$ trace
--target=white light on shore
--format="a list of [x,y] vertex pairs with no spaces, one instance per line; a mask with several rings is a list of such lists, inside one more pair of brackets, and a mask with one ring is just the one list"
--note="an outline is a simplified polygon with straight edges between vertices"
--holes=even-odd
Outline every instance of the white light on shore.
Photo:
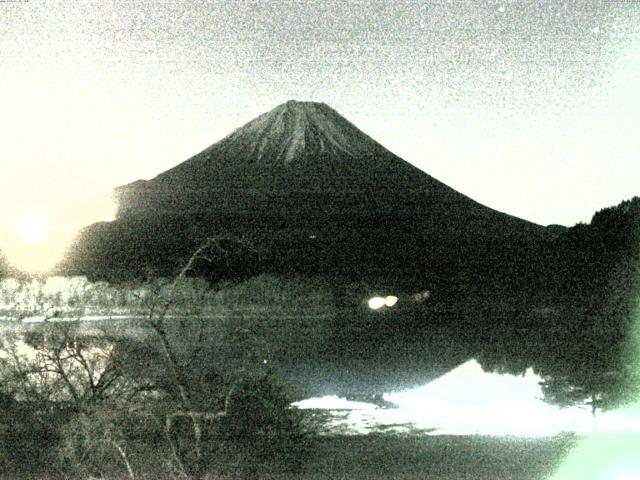
[[368,304],[369,308],[374,309],[372,310],[377,310],[383,307],[393,307],[398,301],[398,297],[391,295],[392,296],[380,297],[373,297],[369,299]]
[[369,308],[374,309],[372,310],[377,310],[381,308],[386,305],[385,298],[381,297],[374,297],[370,299],[369,298],[368,304]]
[[385,306],[389,307],[393,307],[398,301],[398,297],[394,296],[388,296],[384,298],[385,304]]

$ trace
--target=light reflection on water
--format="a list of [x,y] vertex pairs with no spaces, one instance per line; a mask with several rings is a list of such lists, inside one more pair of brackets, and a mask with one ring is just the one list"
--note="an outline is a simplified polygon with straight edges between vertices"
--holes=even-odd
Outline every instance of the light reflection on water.
[[395,404],[398,408],[383,408],[363,402],[352,402],[333,396],[309,399],[294,403],[296,407],[303,409],[318,409],[332,411],[327,423],[328,430],[343,433],[367,433],[380,430],[402,432],[409,430],[421,430],[428,434],[468,435],[472,434],[534,437],[555,435],[565,432],[585,433],[594,432],[640,432],[640,419],[620,412],[597,413],[594,417],[588,407],[576,407],[562,408],[544,402],[539,377],[530,370],[521,376],[484,372],[477,361],[471,360],[424,386],[384,394],[384,400]]

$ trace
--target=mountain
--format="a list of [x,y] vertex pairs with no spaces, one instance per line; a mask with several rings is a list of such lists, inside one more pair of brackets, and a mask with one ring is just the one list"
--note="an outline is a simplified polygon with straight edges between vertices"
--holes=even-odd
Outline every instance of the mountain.
[[452,270],[481,272],[487,264],[523,255],[531,244],[553,236],[545,228],[482,206],[391,153],[331,108],[323,103],[289,101],[258,117],[186,161],[152,179],[139,180],[116,189],[119,208],[115,222],[91,226],[83,232],[70,256],[67,268],[79,273],[116,277],[149,270],[169,275],[206,236],[242,238],[250,248],[236,247],[225,268],[226,274],[244,276],[262,271],[325,274],[358,279],[364,276],[391,278],[450,276]]
[[[566,398],[574,390],[613,397],[620,383],[607,380],[612,372],[624,372],[628,365],[617,361],[624,351],[638,285],[639,198],[596,214],[591,225],[544,227],[492,210],[457,192],[387,150],[325,104],[290,101],[263,114],[191,158],[149,180],[139,180],[116,189],[119,205],[116,221],[90,225],[80,235],[59,272],[117,281],[175,274],[207,237],[220,239],[215,261],[198,263],[193,274],[213,279],[247,280],[258,296],[278,298],[287,307],[294,292],[262,289],[260,278],[282,279],[299,284],[303,292],[325,291],[321,317],[307,318],[305,307],[286,317],[264,315],[263,338],[268,352],[282,351],[271,364],[297,385],[329,391],[383,391],[390,386],[415,384],[438,375],[473,357],[487,368],[521,374],[533,365],[545,379],[546,391],[555,398]],[[376,313],[366,308],[366,298],[392,293],[402,298],[397,307]]]
[[379,215],[394,216],[413,216],[414,224],[423,224],[426,217],[447,216],[462,216],[474,226],[493,231],[496,221],[520,229],[532,231],[536,229],[532,224],[493,211],[464,196],[391,153],[325,104],[289,101],[254,119],[227,137],[186,161],[148,181],[140,180],[116,189],[119,205],[118,218],[163,214],[219,216],[231,213],[254,216],[258,213],[289,218],[328,217],[345,217]]

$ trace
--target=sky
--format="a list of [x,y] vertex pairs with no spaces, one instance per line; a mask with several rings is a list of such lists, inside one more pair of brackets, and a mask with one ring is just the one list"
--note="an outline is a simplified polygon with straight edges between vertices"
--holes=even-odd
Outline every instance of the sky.
[[640,2],[629,0],[589,1],[500,0],[490,1],[211,1],[0,1],[0,219],[0,247],[12,256],[42,260],[33,249],[53,251],[52,238],[59,238],[59,251],[80,226],[113,217],[113,206],[107,197],[112,188],[142,178],[151,178],[219,140],[254,117],[289,99],[323,101],[393,152],[438,179],[487,206],[541,224],[571,225],[589,220],[595,211],[640,194]]

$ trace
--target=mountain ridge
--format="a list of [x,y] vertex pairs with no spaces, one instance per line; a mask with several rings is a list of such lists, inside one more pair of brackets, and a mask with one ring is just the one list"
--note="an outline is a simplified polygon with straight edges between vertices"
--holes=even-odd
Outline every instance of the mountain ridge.
[[[83,269],[100,270],[103,263],[115,268],[147,269],[146,264],[168,275],[206,238],[219,235],[247,239],[258,252],[258,258],[239,258],[230,270],[259,272],[335,273],[353,278],[376,275],[399,277],[441,275],[455,267],[457,275],[472,268],[474,278],[480,277],[483,266],[506,256],[512,262],[518,251],[533,242],[544,241],[553,235],[545,227],[490,209],[451,188],[386,149],[325,103],[288,101],[251,120],[227,136],[183,162],[149,180],[139,180],[117,188],[118,210],[114,223],[85,228],[74,248],[74,264]],[[116,257],[128,267],[115,266]]]
[[[183,193],[189,192],[194,198],[193,203],[214,205],[216,196],[232,198],[237,196],[237,191],[244,189],[256,197],[246,209],[260,209],[260,202],[269,203],[278,190],[296,199],[289,204],[293,208],[305,203],[305,193],[319,197],[311,202],[317,205],[329,203],[325,197],[353,197],[344,208],[355,209],[358,203],[366,203],[378,199],[376,209],[383,210],[389,196],[397,198],[402,191],[407,199],[396,210],[406,210],[408,204],[430,203],[463,204],[466,209],[497,213],[513,219],[518,224],[536,228],[535,224],[489,208],[458,192],[394,154],[362,131],[332,108],[323,103],[290,100],[251,120],[222,139],[181,163],[149,180],[140,180],[115,188],[119,204],[118,215],[141,214],[150,207],[149,202],[143,201],[138,209],[135,204],[140,199],[155,197],[165,211],[178,211],[185,203],[175,198],[164,202],[159,198],[179,186]],[[248,198],[245,194],[237,203],[243,203]]]
[[[476,357],[483,366],[515,370],[532,362],[563,380],[585,360],[615,317],[617,335],[625,329],[630,295],[638,284],[630,281],[636,244],[638,201],[597,215],[591,227],[579,226],[567,230],[549,229],[489,209],[450,188],[396,156],[338,118],[328,126],[307,115],[307,109],[329,115],[328,107],[291,104],[270,111],[179,165],[150,180],[130,183],[116,220],[94,225],[83,230],[62,272],[119,282],[175,275],[207,237],[220,238],[221,254],[193,265],[190,275],[206,278],[221,288],[265,275],[298,283],[312,293],[316,284],[326,289],[332,318],[312,324],[323,331],[323,341],[296,344],[294,357],[281,356],[279,368],[303,386],[308,378],[321,377],[333,385],[370,387],[388,382],[414,382],[420,375],[433,375],[436,367]],[[373,296],[393,294],[401,299],[397,307],[370,312],[365,301]],[[609,371],[608,336],[597,357],[608,361],[594,371]],[[612,301],[600,301],[612,280],[617,287]],[[416,292],[429,292],[428,301],[413,301]],[[352,132],[339,138],[330,135],[333,128]],[[280,327],[301,329],[295,320]],[[376,162],[389,168],[361,168]],[[600,312],[594,317],[594,298]],[[340,167],[353,175],[339,175]]]

